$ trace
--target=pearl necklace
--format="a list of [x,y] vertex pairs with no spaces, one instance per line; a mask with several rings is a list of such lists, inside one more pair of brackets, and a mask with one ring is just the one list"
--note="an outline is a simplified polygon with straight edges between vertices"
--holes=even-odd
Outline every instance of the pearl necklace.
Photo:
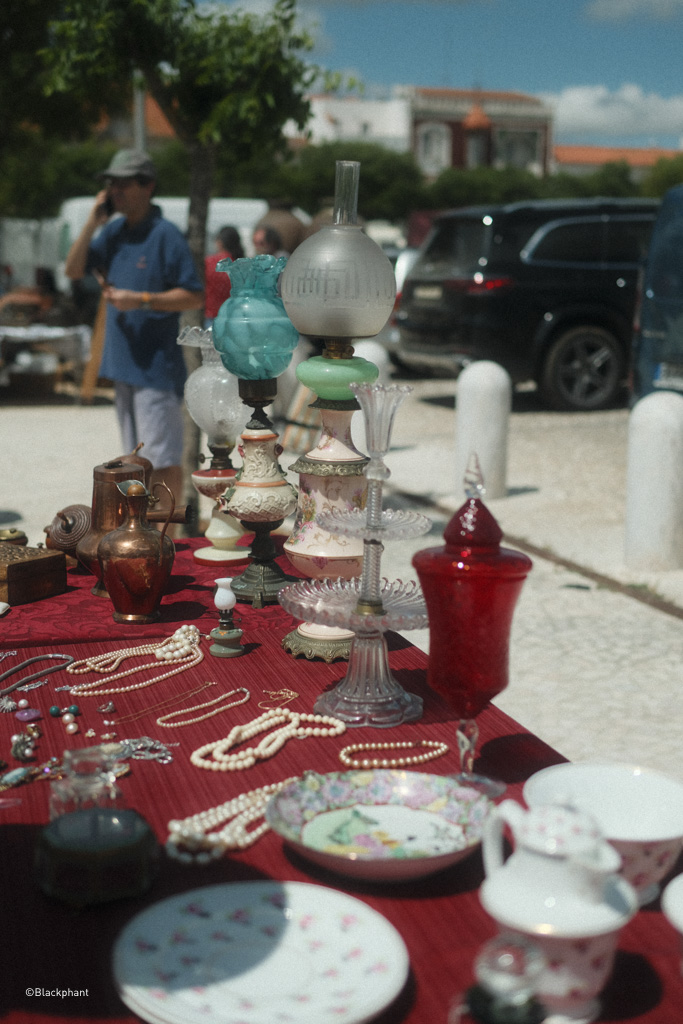
[[[303,738],[310,736],[334,736],[345,732],[346,724],[329,716],[293,712],[286,709],[272,709],[247,724],[235,726],[225,739],[208,743],[194,751],[190,757],[191,763],[198,767],[215,771],[239,771],[253,766],[257,760],[264,760],[272,756],[292,737]],[[281,723],[287,723],[273,731],[254,747],[247,747],[243,751],[233,754],[226,753],[231,748]],[[316,723],[309,726],[301,726],[302,722]]]
[[[445,743],[436,741],[421,740],[417,741],[401,741],[381,743],[371,743],[350,745],[342,749],[339,754],[340,760],[344,766],[356,769],[379,768],[397,768],[420,764],[439,757],[446,753],[450,747]],[[416,747],[430,748],[426,753],[407,757],[400,757],[391,759],[377,758],[354,759],[351,755],[359,752],[383,749],[403,749]]]
[[[246,703],[250,698],[250,691],[244,687],[239,687],[212,700],[192,707],[182,709],[168,713],[156,719],[156,725],[165,728],[176,728],[201,722],[233,707]],[[179,722],[169,722],[168,719],[194,711],[213,706],[226,700],[240,691],[245,695],[240,699],[196,717]]]
[[[247,832],[247,826],[262,817],[270,797],[284,787],[297,780],[294,776],[281,782],[268,785],[243,794],[219,806],[191,816],[182,820],[173,820],[168,823],[169,834],[165,847],[169,856],[184,863],[204,864],[219,858],[228,850],[248,848],[270,828],[266,821]],[[228,822],[220,831],[212,832],[223,822]]]
[[[158,643],[123,649],[82,659],[67,666],[66,671],[71,674],[83,674],[90,671],[96,671],[102,673],[112,673],[127,657],[136,657],[153,654],[158,661],[174,662],[175,667],[144,682],[125,687],[101,689],[105,680],[97,680],[72,686],[69,693],[78,696],[98,695],[121,693],[144,688],[200,663],[204,656],[199,646],[201,635],[197,627],[192,625],[183,625],[171,637]],[[124,670],[108,677],[107,683],[153,666],[154,662]]]

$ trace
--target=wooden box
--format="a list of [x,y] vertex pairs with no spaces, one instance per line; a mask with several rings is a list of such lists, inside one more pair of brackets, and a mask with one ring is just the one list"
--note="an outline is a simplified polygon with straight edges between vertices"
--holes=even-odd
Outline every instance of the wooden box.
[[28,603],[65,592],[67,586],[66,577],[66,557],[63,551],[48,550],[21,546],[7,542],[0,542],[0,601],[6,602],[11,606]]

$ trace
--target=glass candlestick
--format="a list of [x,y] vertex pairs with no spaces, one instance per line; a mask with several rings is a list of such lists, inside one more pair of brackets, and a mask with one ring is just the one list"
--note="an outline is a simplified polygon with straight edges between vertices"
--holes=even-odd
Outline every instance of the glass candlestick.
[[370,452],[370,461],[367,467],[368,500],[366,510],[333,510],[318,517],[322,527],[336,533],[363,539],[364,552],[362,577],[349,580],[316,580],[300,582],[282,590],[278,600],[292,614],[309,621],[348,628],[354,631],[347,674],[332,691],[322,694],[315,704],[315,712],[338,717],[349,726],[388,727],[417,720],[422,715],[422,698],[405,691],[390,672],[385,634],[387,630],[422,628],[427,624],[426,609],[417,583],[380,580],[381,556],[384,540],[416,537],[429,531],[431,521],[418,513],[382,509],[383,484],[390,474],[384,463],[396,409],[411,389],[371,384],[350,384],[363,409]]

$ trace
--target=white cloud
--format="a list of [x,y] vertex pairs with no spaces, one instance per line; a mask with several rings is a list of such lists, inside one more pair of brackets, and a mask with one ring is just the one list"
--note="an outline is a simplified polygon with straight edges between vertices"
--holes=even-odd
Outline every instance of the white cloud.
[[596,20],[613,21],[623,21],[634,17],[643,16],[663,20],[667,20],[675,17],[683,12],[683,0],[590,0],[586,9],[588,15]]
[[624,84],[617,90],[612,92],[602,85],[568,87],[558,94],[544,96],[545,101],[551,105],[555,114],[555,134],[558,138],[564,135],[591,134],[617,137],[638,136],[683,135],[683,95],[665,98],[654,93],[645,93],[640,86],[633,84]]

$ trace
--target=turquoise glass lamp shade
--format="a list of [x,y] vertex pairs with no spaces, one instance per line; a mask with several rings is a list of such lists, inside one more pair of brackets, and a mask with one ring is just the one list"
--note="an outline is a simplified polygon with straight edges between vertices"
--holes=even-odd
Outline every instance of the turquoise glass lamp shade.
[[288,366],[299,339],[299,333],[288,317],[277,289],[278,279],[287,261],[285,256],[278,258],[266,254],[232,261],[228,259],[222,260],[217,264],[217,270],[228,273],[231,280],[231,295],[222,305],[213,324],[214,345],[220,354],[224,366],[237,377],[244,380],[263,380],[277,378]]

